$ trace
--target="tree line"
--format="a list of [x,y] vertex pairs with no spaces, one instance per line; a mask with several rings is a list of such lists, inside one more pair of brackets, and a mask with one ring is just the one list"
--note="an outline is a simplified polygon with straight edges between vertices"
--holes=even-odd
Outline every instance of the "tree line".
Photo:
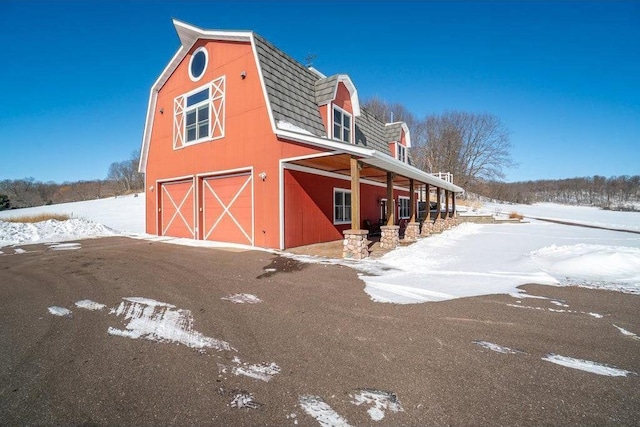
[[122,195],[144,190],[144,175],[138,172],[139,156],[138,152],[133,152],[128,160],[112,163],[109,168],[106,179],[59,183],[38,181],[31,177],[27,178],[11,180],[0,180],[0,210],[12,209],[80,201]]
[[640,203],[640,175],[604,177],[598,175],[591,177],[579,177],[566,179],[529,181],[509,183],[493,181],[489,181],[477,183],[468,190],[496,200],[518,203],[528,204],[540,202],[550,202],[594,206],[615,210],[637,210]]

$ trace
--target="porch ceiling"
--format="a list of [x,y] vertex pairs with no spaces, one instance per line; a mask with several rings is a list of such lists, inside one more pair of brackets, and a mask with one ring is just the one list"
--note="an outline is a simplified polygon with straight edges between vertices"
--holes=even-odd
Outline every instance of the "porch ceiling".
[[[288,163],[310,168],[338,174],[350,177],[350,161],[351,155],[342,153],[328,156],[296,160]],[[364,179],[381,183],[386,185],[387,170],[373,165],[366,163],[375,159],[361,158],[362,167],[360,174],[360,179]],[[393,182],[395,186],[409,187],[410,181],[408,177],[396,173]],[[424,184],[425,182],[414,178],[416,185]],[[442,181],[442,187],[446,189],[446,182]],[[435,185],[432,181],[429,185]],[[433,179],[439,181],[438,177]]]

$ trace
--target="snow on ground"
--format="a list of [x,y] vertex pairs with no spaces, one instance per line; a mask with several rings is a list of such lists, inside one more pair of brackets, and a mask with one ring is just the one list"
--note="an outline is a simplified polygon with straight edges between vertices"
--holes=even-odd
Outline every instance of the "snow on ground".
[[203,350],[207,348],[229,351],[233,350],[228,342],[205,336],[193,329],[193,319],[190,310],[178,309],[173,305],[142,297],[129,297],[123,299],[119,306],[110,310],[109,314],[114,314],[118,317],[123,317],[126,322],[125,329],[110,327],[107,332],[111,335],[125,337],[133,339],[141,338],[154,341],[165,341],[179,343],[191,348]]
[[227,297],[223,297],[220,299],[230,301],[237,304],[256,304],[262,302],[258,297],[252,294],[241,293],[239,294],[234,294]]
[[542,358],[542,360],[548,361],[559,365],[596,374],[606,376],[619,376],[636,375],[636,373],[622,369],[606,365],[596,362],[573,358],[554,354],[550,354]]
[[[80,238],[108,236],[116,234],[115,232],[101,224],[89,220],[74,218],[65,221],[49,220],[36,223],[21,223],[5,222],[0,219],[0,247],[23,244],[52,242],[56,242],[66,240],[74,240]],[[55,246],[50,248],[56,250],[70,249],[72,247],[66,246]]]
[[276,375],[280,373],[281,369],[276,363],[262,363],[249,365],[248,363],[242,363],[240,359],[236,357],[233,362],[239,366],[229,366],[222,364],[218,364],[219,373],[225,373],[230,372],[237,376],[241,375],[261,381],[268,382]]
[[347,420],[336,412],[319,396],[306,395],[299,397],[299,404],[305,412],[317,420],[322,427],[349,427],[350,425]]
[[[580,227],[531,220],[520,224],[463,224],[453,229],[390,252],[378,260],[366,260],[359,262],[340,260],[324,261],[358,268],[366,285],[365,290],[376,302],[415,303],[481,295],[505,293],[525,297],[516,287],[529,283],[553,285],[575,285],[640,294],[640,234]],[[204,247],[232,247],[240,249],[260,249],[239,245],[144,235],[144,195],[105,199],[0,212],[0,246],[14,246],[13,251],[4,254],[25,252],[15,245],[31,243],[52,242],[118,234],[176,244]],[[604,211],[597,208],[551,204],[521,205],[497,204],[485,204],[479,211],[492,213],[516,211],[525,215],[617,229],[640,231],[640,213]],[[74,215],[73,219],[61,222],[49,221],[37,224],[21,224],[2,222],[3,218],[40,213],[64,213]],[[303,262],[319,262],[316,257],[293,256]],[[79,247],[60,244],[52,249],[75,249]]]
[[486,349],[496,352],[506,354],[512,354],[523,353],[522,351],[513,349],[493,343],[485,341],[479,340],[474,340],[473,343],[478,345]]
[[478,224],[466,223],[440,234],[423,239],[412,245],[399,248],[374,261],[368,260],[357,267],[365,273],[360,276],[366,283],[366,291],[375,302],[415,303],[500,293],[517,294],[519,285],[531,283],[554,285],[578,285],[640,294],[640,235],[606,230],[569,226],[538,221],[519,224]]
[[[144,212],[145,194],[132,195],[70,203],[51,205],[4,211],[0,211],[0,221],[6,218],[44,214],[65,214],[75,218],[89,220],[103,225],[108,228],[124,233],[133,233],[140,234],[145,232],[144,221]],[[0,227],[0,246],[3,239],[4,231]]]
[[634,333],[629,331],[614,324],[613,326],[619,330],[624,336],[628,336],[636,340],[640,340],[640,337]]
[[640,212],[630,212],[608,211],[595,207],[566,205],[551,203],[538,203],[530,205],[518,204],[496,203],[486,203],[477,213],[498,214],[508,214],[514,212],[520,213],[526,217],[568,221],[574,223],[616,229],[622,229],[636,231],[640,231]]
[[379,421],[383,419],[385,415],[385,410],[393,412],[403,412],[404,410],[400,404],[395,393],[379,390],[363,389],[350,396],[353,400],[350,402],[358,406],[362,405],[369,406],[367,412],[373,421]]
[[86,309],[92,311],[97,311],[102,310],[106,308],[105,304],[98,303],[87,299],[88,300],[83,300],[75,302],[75,304],[77,307]]
[[50,306],[52,307],[48,307],[48,312],[53,315],[55,316],[64,317],[72,317],[72,313],[71,310],[69,310],[63,307],[55,306]]

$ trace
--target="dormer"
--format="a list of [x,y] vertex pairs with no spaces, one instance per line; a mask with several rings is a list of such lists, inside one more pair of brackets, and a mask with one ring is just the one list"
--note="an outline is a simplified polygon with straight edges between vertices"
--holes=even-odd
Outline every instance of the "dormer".
[[319,79],[315,84],[316,102],[325,125],[327,138],[351,144],[355,144],[355,123],[354,118],[360,115],[360,108],[357,91],[351,80],[347,75],[341,74],[337,74],[332,76]]
[[409,155],[408,150],[411,146],[410,139],[410,133],[407,124],[404,122],[385,123],[385,138],[389,146],[389,154],[398,160],[404,163],[409,163]]

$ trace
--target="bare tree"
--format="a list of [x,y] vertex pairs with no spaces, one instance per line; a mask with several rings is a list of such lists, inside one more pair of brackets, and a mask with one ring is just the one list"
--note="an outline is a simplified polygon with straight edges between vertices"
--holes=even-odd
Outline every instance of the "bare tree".
[[416,142],[413,155],[417,166],[427,171],[433,172],[440,171],[453,173],[457,184],[465,187],[474,182],[481,180],[504,179],[505,175],[504,170],[514,165],[511,158],[509,132],[496,116],[489,114],[479,114],[463,112],[449,112],[439,115],[427,116],[424,122],[425,139],[424,143]]
[[424,121],[418,120],[414,114],[401,104],[397,103],[389,103],[377,96],[375,96],[366,100],[362,105],[367,111],[384,123],[396,122],[401,121],[405,122],[409,128],[412,145],[423,145],[425,140],[425,130]]
[[131,155],[130,159],[124,161],[112,163],[109,168],[107,179],[113,181],[120,183],[124,192],[128,192],[144,189],[144,175],[139,172],[138,173],[139,155],[138,151],[134,151]]

